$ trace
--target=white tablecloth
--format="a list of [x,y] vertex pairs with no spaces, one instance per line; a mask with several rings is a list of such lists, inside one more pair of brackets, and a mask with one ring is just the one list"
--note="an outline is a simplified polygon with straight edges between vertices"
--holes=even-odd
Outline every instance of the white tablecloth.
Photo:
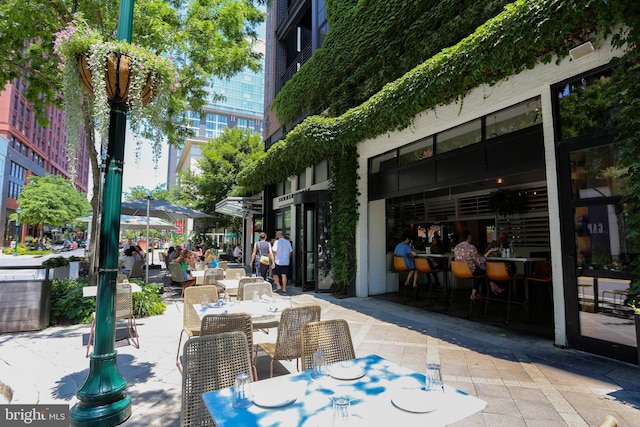
[[310,370],[251,383],[255,400],[273,399],[275,395],[296,398],[295,402],[279,408],[267,408],[253,405],[247,409],[233,409],[232,404],[232,393],[230,388],[204,393],[202,398],[218,427],[261,426],[297,427],[302,426],[330,426],[332,421],[332,397],[347,395],[353,399],[350,408],[351,417],[348,426],[445,426],[456,422],[484,409],[487,402],[445,385],[443,393],[435,410],[425,413],[413,413],[398,408],[391,401],[411,389],[418,389],[424,385],[425,379],[424,375],[405,368],[375,355],[355,359],[356,364],[364,368],[366,373],[363,377],[353,380],[338,380],[327,376],[319,380],[312,379]]

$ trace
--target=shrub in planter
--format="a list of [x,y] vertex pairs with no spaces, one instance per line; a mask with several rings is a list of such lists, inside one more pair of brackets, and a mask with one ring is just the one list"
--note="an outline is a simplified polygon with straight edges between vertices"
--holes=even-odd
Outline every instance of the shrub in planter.
[[140,285],[143,291],[139,292],[132,293],[134,315],[138,318],[163,314],[166,309],[166,304],[161,301],[160,293],[161,285],[151,283],[146,285],[143,281],[129,281],[134,282]]
[[42,264],[43,267],[54,268],[66,266],[69,264],[69,259],[65,257],[61,256],[57,256],[59,257],[52,257],[44,261]]
[[82,287],[86,286],[86,282],[78,280],[55,279],[52,283],[51,294],[51,301],[50,324],[55,325],[84,324],[92,322],[92,315],[95,310],[96,303],[95,298],[87,298],[83,297]]

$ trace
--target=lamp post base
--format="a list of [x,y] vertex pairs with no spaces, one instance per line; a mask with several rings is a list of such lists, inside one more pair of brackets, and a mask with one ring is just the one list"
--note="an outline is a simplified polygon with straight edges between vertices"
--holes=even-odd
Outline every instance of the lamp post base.
[[70,425],[74,427],[111,427],[122,423],[131,416],[131,397],[124,392],[126,381],[122,378],[117,370],[116,361],[116,351],[102,355],[91,354],[89,375],[77,393],[79,402],[70,409]]
[[131,414],[131,397],[127,394],[123,394],[123,399],[106,405],[96,406],[89,406],[83,403],[78,403],[71,408],[70,415],[70,425],[74,427],[109,427],[121,424],[129,418]]

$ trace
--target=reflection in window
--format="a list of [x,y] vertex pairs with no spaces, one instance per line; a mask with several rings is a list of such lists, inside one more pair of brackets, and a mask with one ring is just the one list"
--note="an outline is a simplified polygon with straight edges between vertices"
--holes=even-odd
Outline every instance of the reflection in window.
[[478,119],[440,133],[437,136],[436,152],[440,154],[464,147],[481,141],[482,136],[480,119]]
[[536,125],[542,124],[542,115],[540,97],[539,97],[517,104],[491,114],[486,117],[486,138],[489,139],[516,131],[522,129]]
[[571,170],[572,197],[574,200],[605,197],[625,195],[625,182],[623,176],[626,169],[620,166],[620,144],[602,146],[571,152],[570,156]]
[[625,239],[626,225],[626,205],[620,204],[609,204],[603,205],[578,207],[574,209],[574,215],[575,235],[577,247],[577,268],[620,271],[628,270],[634,246],[631,242]]
[[328,180],[329,168],[328,162],[326,159],[315,165],[313,170],[314,176],[314,184],[321,183]]
[[370,169],[369,173],[377,173],[396,168],[398,165],[396,151],[394,151],[383,154],[370,159]]
[[557,89],[558,110],[560,117],[560,139],[563,140],[608,129],[613,127],[612,118],[612,101],[615,95],[610,81],[611,69],[604,72],[572,81]]
[[603,204],[598,206],[579,207],[574,210],[575,237],[577,246],[576,262],[577,266],[576,278],[578,286],[576,290],[580,311],[580,335],[634,347],[637,343],[632,311],[624,305],[624,298],[630,285],[629,275],[630,263],[637,253],[633,240],[625,240],[626,230],[626,204]]
[[428,158],[433,156],[433,137],[429,136],[418,141],[400,148],[399,163],[401,165],[409,163]]

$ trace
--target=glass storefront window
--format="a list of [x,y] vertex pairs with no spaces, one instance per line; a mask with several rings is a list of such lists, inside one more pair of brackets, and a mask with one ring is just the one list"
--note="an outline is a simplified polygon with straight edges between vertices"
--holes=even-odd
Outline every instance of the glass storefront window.
[[486,116],[485,129],[486,139],[490,139],[532,126],[542,124],[542,115],[540,97],[537,97],[515,105]]
[[324,160],[319,163],[315,165],[313,170],[314,176],[314,184],[321,183],[328,180],[329,174],[329,166],[327,160]]
[[429,136],[418,141],[400,148],[399,163],[401,165],[432,157],[433,155],[433,136]]
[[394,151],[383,154],[370,159],[370,173],[376,173],[381,172],[395,168],[398,166],[397,158],[397,154],[395,150]]
[[629,269],[629,265],[634,251],[634,245],[625,239],[626,227],[626,204],[604,204],[602,205],[575,207],[574,212],[575,235],[577,252],[577,267],[592,270],[624,271]]
[[438,134],[436,142],[436,153],[440,154],[481,142],[482,138],[481,120],[477,119]]
[[574,151],[570,153],[572,199],[577,200],[595,198],[618,196],[625,194],[625,183],[623,175],[627,169],[620,166],[620,144],[613,144]]

